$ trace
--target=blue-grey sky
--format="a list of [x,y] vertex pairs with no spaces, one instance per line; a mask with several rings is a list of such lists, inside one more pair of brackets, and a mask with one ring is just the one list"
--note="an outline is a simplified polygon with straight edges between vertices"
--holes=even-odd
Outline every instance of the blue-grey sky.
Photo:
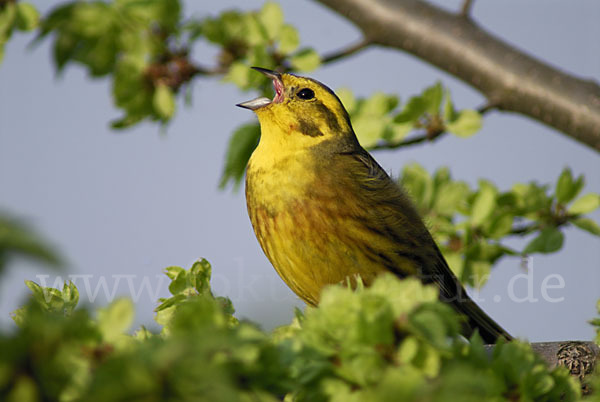
[[[34,50],[25,50],[32,36],[16,34],[7,46],[0,76],[0,208],[25,219],[55,244],[70,262],[62,278],[74,277],[84,299],[102,305],[113,296],[133,296],[137,303],[136,325],[151,323],[156,297],[167,295],[167,280],[161,270],[170,265],[189,267],[196,258],[205,257],[213,264],[213,287],[216,293],[231,297],[240,317],[246,317],[268,328],[291,321],[294,306],[304,305],[285,286],[262,253],[252,231],[246,211],[243,193],[216,190],[229,135],[237,126],[255,118],[249,111],[236,108],[235,104],[254,97],[216,79],[198,79],[193,88],[193,107],[178,106],[177,115],[164,136],[155,125],[143,124],[124,132],[112,132],[107,123],[121,114],[113,107],[108,80],[91,80],[80,66],[68,66],[61,79],[55,79],[48,41]],[[518,182],[536,181],[553,183],[565,165],[587,176],[586,191],[600,192],[600,166],[598,154],[551,129],[518,115],[494,112],[485,116],[483,130],[471,139],[445,138],[435,144],[373,154],[387,170],[397,175],[404,164],[416,161],[431,171],[441,166],[450,166],[454,178],[475,184],[478,178],[490,178],[503,190]],[[595,315],[595,301],[600,298],[600,241],[576,229],[567,229],[565,246],[559,253],[532,258],[531,297],[526,301],[509,300],[510,288],[517,298],[526,299],[528,288],[518,259],[504,259],[493,271],[489,282],[480,293],[482,307],[512,334],[532,340],[591,339],[594,330],[585,322]],[[517,47],[574,75],[600,81],[600,3],[595,0],[581,0],[576,2],[507,0],[500,2],[475,1],[473,16],[480,25]],[[459,81],[409,55],[388,49],[374,48],[338,63],[321,68],[309,74],[333,88],[347,87],[364,96],[379,90],[400,95],[404,100],[439,79],[450,88],[458,108],[477,107],[483,103],[483,97]],[[299,28],[302,43],[323,52],[342,47],[360,38],[359,31],[340,17],[313,1],[282,1],[286,20]],[[12,264],[0,283],[0,324],[11,325],[7,314],[18,306],[26,293],[25,278],[54,284],[56,274],[26,260]],[[226,8],[256,9],[263,1],[208,0],[185,3],[185,14],[214,15]],[[215,49],[203,43],[191,56],[207,65],[214,58]],[[564,288],[550,289],[543,298],[542,283],[559,284],[558,279],[545,279],[551,274],[564,278]],[[457,10],[461,1],[437,1]],[[48,10],[48,2],[36,1],[41,10]],[[592,216],[600,222],[600,212]]]

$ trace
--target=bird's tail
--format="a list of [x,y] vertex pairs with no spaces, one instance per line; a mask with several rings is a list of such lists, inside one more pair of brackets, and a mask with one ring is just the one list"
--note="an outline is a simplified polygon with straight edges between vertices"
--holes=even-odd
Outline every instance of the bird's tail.
[[467,319],[463,326],[462,334],[468,338],[477,330],[486,344],[493,344],[500,338],[507,340],[511,340],[514,338],[490,317],[469,297],[464,288],[448,266],[440,250],[436,245],[439,266],[436,271],[444,273],[444,278],[442,279],[440,297],[451,304],[456,310],[464,315]]
[[492,344],[501,338],[505,340],[513,340],[512,336],[491,318],[471,299],[465,294],[464,300],[461,300],[454,303],[457,309],[467,317],[467,321],[463,324],[463,334],[469,338],[476,329],[485,343]]

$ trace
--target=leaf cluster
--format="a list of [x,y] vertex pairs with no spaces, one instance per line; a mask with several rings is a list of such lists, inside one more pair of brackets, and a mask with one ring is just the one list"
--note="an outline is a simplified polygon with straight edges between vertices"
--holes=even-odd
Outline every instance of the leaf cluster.
[[[405,167],[399,180],[409,194],[424,217],[450,266],[462,282],[477,287],[483,286],[489,276],[491,266],[504,256],[524,256],[536,253],[552,253],[561,249],[564,241],[563,229],[571,225],[600,237],[600,226],[584,215],[597,209],[600,205],[600,194],[590,193],[578,197],[584,185],[583,175],[575,180],[569,167],[563,170],[551,192],[548,186],[534,182],[514,184],[509,191],[501,191],[490,181],[480,179],[477,188],[473,189],[465,182],[452,179],[448,168],[440,168],[432,175],[417,163]],[[507,245],[506,241],[514,237],[525,237],[530,239],[520,251]]]
[[187,56],[187,50],[181,43],[180,20],[180,1],[164,0],[141,1],[133,0],[116,0],[112,2],[95,1],[87,2],[75,1],[58,6],[43,18],[36,41],[53,36],[53,61],[59,74],[71,63],[76,63],[84,67],[92,77],[112,77],[114,103],[125,112],[125,116],[112,123],[113,128],[125,128],[148,118],[157,121],[166,121],[173,116],[175,109],[174,93],[197,72]]
[[290,68],[296,71],[312,71],[320,65],[320,57],[312,48],[299,48],[300,42],[298,31],[292,25],[285,23],[283,13],[279,4],[272,2],[266,2],[260,10],[249,12],[242,12],[234,10],[226,11],[215,17],[210,17],[200,21],[190,22],[195,37],[202,36],[212,44],[221,48],[218,58],[219,69],[225,72],[224,80],[233,83],[242,90],[259,89],[265,93],[269,86],[269,80],[249,69],[249,65],[273,69],[280,67]]
[[20,31],[25,32],[34,30],[38,26],[40,18],[39,14],[33,5],[27,2],[0,1],[0,63],[2,62],[4,54],[4,48],[6,44],[11,37],[14,31]]
[[400,99],[394,95],[389,95],[379,92],[374,94],[367,98],[356,98],[350,89],[342,89],[337,92],[346,109],[349,113],[356,133],[362,146],[368,149],[373,148],[393,148],[399,145],[411,131],[423,130],[427,139],[433,140],[443,133],[449,132],[460,137],[466,138],[476,133],[481,127],[481,115],[477,110],[467,109],[457,111],[454,107],[449,90],[445,88],[438,82],[426,88],[419,94],[409,98],[405,104],[400,105]]
[[[57,72],[61,73],[68,64],[75,63],[84,67],[92,77],[111,77],[115,105],[125,113],[122,117],[112,122],[112,128],[119,129],[129,127],[147,119],[165,124],[176,114],[176,94],[185,89],[187,100],[191,100],[191,82],[198,76],[223,75],[225,81],[231,82],[243,89],[257,89],[267,93],[268,85],[266,78],[251,73],[247,66],[254,65],[274,68],[279,67],[303,71],[313,70],[320,65],[320,57],[312,48],[299,48],[299,36],[295,27],[285,23],[280,5],[268,1],[260,10],[250,12],[226,11],[217,16],[201,18],[195,17],[184,19],[179,0],[115,0],[111,1],[67,2],[56,7],[41,19],[36,42],[51,36],[53,44],[53,59]],[[30,31],[38,22],[37,10],[26,3],[9,4],[0,13],[0,47],[7,40],[13,27]],[[201,41],[220,48],[216,66],[208,68],[194,62],[190,54],[195,45]]]
[[468,343],[458,335],[461,317],[438,299],[437,290],[414,279],[400,280],[390,275],[381,277],[369,288],[359,287],[355,290],[339,285],[325,289],[320,307],[308,307],[304,313],[298,312],[293,322],[268,334],[250,322],[235,320],[230,300],[212,296],[209,284],[211,267],[204,259],[187,269],[168,267],[165,272],[171,280],[169,298],[161,299],[155,319],[163,326],[159,334],[142,327],[131,335],[127,335],[134,314],[132,301],[118,299],[92,316],[86,309],[76,308],[79,295],[73,283],[66,284],[61,291],[27,283],[33,294],[28,304],[16,312],[17,331],[0,336],[0,398],[7,401],[60,400],[64,401],[165,400],[257,401],[354,401],[377,400],[435,401],[472,400],[572,401],[580,399],[579,383],[562,367],[549,369],[527,344],[518,341],[497,344],[492,354],[487,352],[477,334]]

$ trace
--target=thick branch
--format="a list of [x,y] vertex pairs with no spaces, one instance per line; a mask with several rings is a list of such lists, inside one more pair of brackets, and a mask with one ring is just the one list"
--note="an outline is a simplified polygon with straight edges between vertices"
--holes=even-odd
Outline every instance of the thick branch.
[[594,149],[600,152],[600,87],[597,83],[577,78],[556,69],[516,49],[480,28],[472,21],[457,14],[450,13],[419,0],[317,0],[355,23],[363,31],[366,41],[407,51],[463,80],[483,93],[489,101],[504,110],[521,113],[559,130]]
[[[583,380],[584,378],[592,373],[600,360],[600,348],[592,342],[572,341],[560,341],[556,342],[547,342],[531,343],[532,349],[541,357],[545,360],[549,367],[562,366],[566,367],[569,371],[571,375]],[[495,345],[486,345],[486,349],[491,353]],[[583,385],[584,394],[589,390]]]

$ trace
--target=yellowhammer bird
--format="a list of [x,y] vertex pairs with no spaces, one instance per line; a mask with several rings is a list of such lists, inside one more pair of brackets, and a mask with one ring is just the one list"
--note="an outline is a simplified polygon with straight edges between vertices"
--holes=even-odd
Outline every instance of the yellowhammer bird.
[[312,305],[317,305],[323,286],[342,282],[359,274],[366,286],[381,272],[391,272],[400,277],[417,276],[425,283],[438,283],[441,298],[467,317],[466,336],[477,328],[484,341],[492,343],[499,337],[511,339],[510,335],[481,310],[469,297],[449,267],[411,202],[401,189],[360,145],[352,128],[348,114],[333,91],[314,79],[253,67],[273,80],[275,99],[259,98],[237,105],[255,111],[261,126],[261,139],[247,166],[246,185],[247,208],[255,233],[264,252],[281,277],[300,298]]

